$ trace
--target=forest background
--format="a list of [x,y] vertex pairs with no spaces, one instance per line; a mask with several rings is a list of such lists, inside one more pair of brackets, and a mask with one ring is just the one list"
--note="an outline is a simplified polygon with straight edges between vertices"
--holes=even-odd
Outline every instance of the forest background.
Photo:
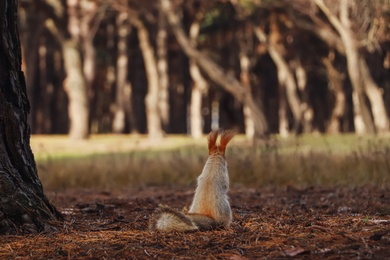
[[251,139],[263,138],[275,133],[283,137],[290,134],[313,133],[334,133],[381,134],[389,132],[390,95],[390,6],[388,0],[338,1],[306,0],[284,1],[235,0],[207,1],[198,0],[180,1],[147,1],[39,0],[20,2],[19,18],[24,70],[31,110],[30,124],[33,134],[68,134],[73,139],[87,139],[90,134],[111,133],[146,133],[151,139],[158,139],[167,134],[187,134],[195,138],[216,128],[234,128]]
[[[1,28],[0,69],[0,125],[1,183],[0,232],[3,236],[0,258],[63,259],[174,257],[243,259],[303,257],[317,259],[336,258],[387,258],[389,249],[389,197],[390,148],[389,129],[390,1],[275,0],[155,1],[13,0],[0,3]],[[160,202],[184,210],[191,202],[196,181],[207,157],[205,133],[217,128],[233,128],[239,133],[229,145],[226,156],[231,184],[229,195],[234,215],[232,226],[227,229],[185,234],[161,234],[148,230],[148,220]],[[19,6],[19,33],[16,24],[17,2]],[[19,47],[18,32],[22,41],[22,56]],[[26,79],[20,69],[21,59]]]

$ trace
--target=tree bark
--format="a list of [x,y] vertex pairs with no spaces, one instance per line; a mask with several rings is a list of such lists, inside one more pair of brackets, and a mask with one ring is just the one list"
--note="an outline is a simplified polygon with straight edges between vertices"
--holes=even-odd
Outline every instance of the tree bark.
[[0,42],[0,234],[20,232],[40,232],[46,229],[50,220],[61,220],[61,215],[50,203],[44,194],[42,186],[37,174],[36,166],[29,142],[30,138],[30,130],[27,120],[29,109],[24,75],[21,69],[21,52],[17,24],[17,0],[0,2]]
[[154,52],[153,48],[150,42],[149,34],[147,29],[141,20],[137,17],[137,13],[129,16],[130,22],[136,27],[137,31],[140,48],[143,56],[148,83],[148,89],[147,94],[145,98],[146,109],[147,123],[148,134],[149,138],[154,139],[159,139],[163,137],[163,132],[161,124],[161,119],[160,117],[158,104],[159,100],[159,78],[156,59],[155,60]]
[[268,133],[268,127],[266,119],[263,112],[253,99],[251,95],[249,95],[247,91],[234,76],[224,73],[220,66],[218,65],[203,53],[198,51],[185,34],[178,17],[173,10],[171,5],[170,0],[160,0],[161,5],[176,39],[184,52],[188,57],[194,60],[203,71],[207,74],[210,79],[234,96],[240,103],[248,105],[248,106],[253,114],[255,125],[255,138],[264,138]]

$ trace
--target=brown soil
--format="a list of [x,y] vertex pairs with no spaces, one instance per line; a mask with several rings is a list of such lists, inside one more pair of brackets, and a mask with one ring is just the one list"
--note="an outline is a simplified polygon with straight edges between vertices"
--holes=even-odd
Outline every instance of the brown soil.
[[10,236],[2,236],[0,244],[0,259],[144,259],[149,258],[174,259],[257,259],[261,258],[276,259],[290,258],[313,259],[385,259],[390,257],[390,190],[385,190],[366,188],[318,188],[298,189],[293,187],[250,189],[236,187],[231,190],[230,195],[234,218],[233,224],[229,229],[204,232],[180,233],[165,233],[147,231],[148,219],[160,202],[180,209],[190,204],[194,189],[186,188],[148,188],[106,192],[90,190],[76,190],[60,192],[46,192],[49,198],[65,216],[66,221],[58,226],[57,231],[51,230],[38,235]]

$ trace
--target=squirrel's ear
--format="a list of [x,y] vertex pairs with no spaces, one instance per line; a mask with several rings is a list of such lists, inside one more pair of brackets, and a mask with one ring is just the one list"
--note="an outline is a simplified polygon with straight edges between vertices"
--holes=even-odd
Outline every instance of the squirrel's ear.
[[221,137],[219,150],[222,155],[225,155],[225,150],[227,145],[234,136],[237,133],[233,130],[225,130],[221,133]]
[[216,142],[218,135],[218,130],[213,130],[215,131],[211,131],[208,136],[208,145],[209,155],[214,153],[218,148],[216,144]]

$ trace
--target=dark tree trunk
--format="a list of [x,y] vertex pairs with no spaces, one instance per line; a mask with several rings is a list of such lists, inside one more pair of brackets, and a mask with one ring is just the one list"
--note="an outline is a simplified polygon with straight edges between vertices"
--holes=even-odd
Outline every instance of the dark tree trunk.
[[30,128],[27,122],[29,107],[26,90],[25,78],[21,68],[21,54],[17,23],[17,0],[0,2],[0,42],[0,234],[23,232],[36,232],[43,231],[47,226],[48,221],[62,219],[60,215],[44,195],[42,186],[37,174],[36,166],[29,142],[30,136]]

